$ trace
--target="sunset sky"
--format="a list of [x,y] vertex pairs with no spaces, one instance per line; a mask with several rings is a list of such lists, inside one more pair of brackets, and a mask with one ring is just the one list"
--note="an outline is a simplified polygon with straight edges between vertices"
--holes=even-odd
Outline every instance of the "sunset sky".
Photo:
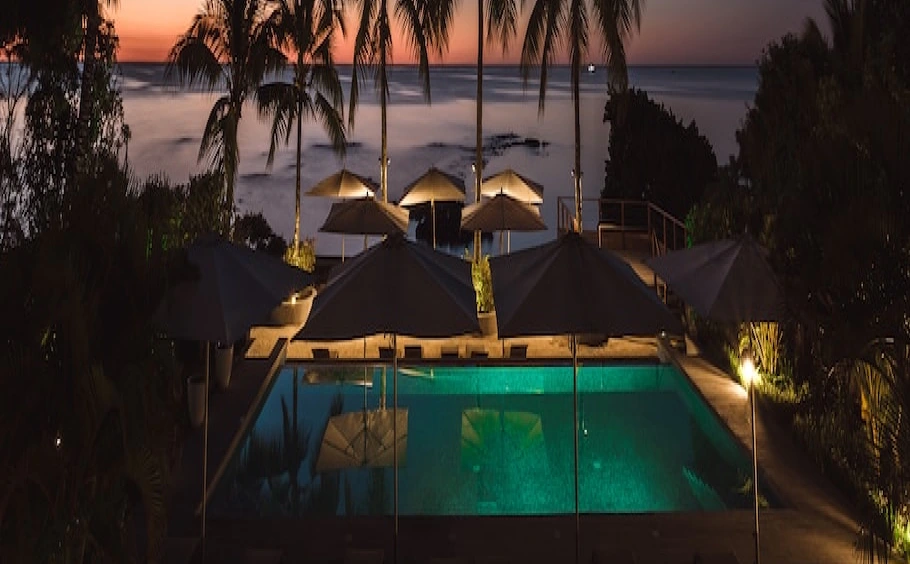
[[[824,18],[821,0],[646,0],[641,35],[636,35],[629,49],[629,60],[633,64],[753,64],[767,43],[790,31],[798,31],[808,16],[822,22]],[[111,12],[121,41],[120,60],[151,62],[164,60],[176,37],[186,29],[192,17],[202,5],[201,0],[121,0],[118,8]],[[476,1],[461,0],[448,52],[439,62],[453,64],[476,62]],[[487,48],[484,59],[492,64],[517,62],[521,44],[517,39],[505,56],[499,48]],[[341,63],[350,62],[353,37],[337,45],[336,58]],[[403,43],[397,41],[394,62],[407,63],[410,59]],[[600,62],[599,51],[588,58]],[[523,25],[519,25],[519,37],[523,32]]]

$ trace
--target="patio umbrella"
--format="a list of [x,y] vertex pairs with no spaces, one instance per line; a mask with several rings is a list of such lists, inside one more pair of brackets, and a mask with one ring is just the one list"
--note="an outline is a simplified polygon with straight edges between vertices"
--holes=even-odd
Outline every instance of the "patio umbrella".
[[663,330],[678,334],[682,332],[681,323],[635,273],[629,265],[609,251],[595,247],[575,232],[569,232],[552,242],[491,260],[491,271],[498,330],[501,337],[525,335],[570,334],[573,369],[573,389],[575,488],[576,561],[579,557],[578,454],[577,335],[581,333],[601,333],[610,336],[656,336]]
[[537,231],[546,229],[546,225],[542,219],[539,210],[533,206],[522,202],[504,193],[496,194],[493,198],[465,207],[462,211],[461,228],[468,231],[500,231],[500,254],[502,254],[502,231]]
[[500,193],[504,193],[519,201],[531,204],[543,204],[543,186],[521,175],[510,168],[483,179],[481,186],[481,196],[494,196]]
[[205,341],[205,398],[203,440],[202,542],[205,538],[207,497],[209,342],[216,341],[225,343],[235,341],[255,323],[264,320],[273,309],[291,294],[311,284],[313,278],[302,270],[289,266],[279,259],[236,245],[216,236],[203,236],[187,249],[188,261],[198,270],[198,278],[180,283],[164,298],[156,314],[156,319],[171,338]]
[[[398,369],[397,336],[440,337],[470,333],[479,331],[476,309],[476,295],[473,287],[470,264],[462,259],[444,254],[407,240],[400,234],[391,236],[338,268],[324,289],[317,295],[307,322],[295,338],[300,339],[349,339],[384,333],[392,335],[393,363],[393,410],[397,412],[397,383]],[[398,463],[394,467],[394,506],[396,551],[398,535]],[[398,417],[393,417],[393,436],[398,436]],[[393,461],[397,461],[398,441],[393,441]]]
[[[784,311],[784,298],[779,284],[765,257],[767,252],[746,232],[736,240],[727,239],[706,243],[653,258],[645,262],[672,290],[701,315],[715,321],[733,323],[769,321],[780,321]],[[754,396],[751,378],[749,387],[752,433],[755,555],[756,562],[760,562],[759,543],[759,513],[757,455],[755,435],[755,415]]]
[[352,172],[346,169],[342,170],[320,181],[308,190],[304,195],[313,196],[346,199],[360,198],[367,196],[373,196],[378,189],[378,185],[373,180]]
[[406,232],[408,227],[408,211],[397,206],[379,201],[372,197],[365,197],[333,204],[327,217],[319,231],[334,233],[368,235],[389,235]]
[[[380,409],[346,413],[329,418],[321,444],[316,466],[318,472],[355,467],[381,467],[394,466],[396,459],[399,466],[406,456],[408,412],[406,408],[394,411]],[[395,428],[405,428],[405,433],[396,436]],[[393,413],[396,419],[393,423]]]
[[444,172],[432,166],[427,172],[406,187],[399,205],[403,207],[409,207],[430,202],[431,212],[433,248],[436,248],[436,216],[435,205],[436,201],[449,202],[465,202],[465,188],[464,181],[453,175]]
[[[342,170],[323,179],[308,190],[305,195],[310,196],[343,199],[341,200],[369,197],[374,196],[379,187],[373,180],[352,172],[346,169]],[[342,235],[342,261],[344,258],[344,239]]]
[[748,233],[735,240],[727,239],[702,244],[649,259],[645,262],[672,290],[701,315],[715,321],[736,323],[780,320],[783,312],[783,297],[774,273],[765,258],[766,252]]

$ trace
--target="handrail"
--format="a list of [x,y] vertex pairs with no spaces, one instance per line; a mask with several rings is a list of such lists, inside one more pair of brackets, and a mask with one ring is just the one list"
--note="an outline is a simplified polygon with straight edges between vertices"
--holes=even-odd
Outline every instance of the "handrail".
[[[598,215],[598,229],[608,226],[611,231],[620,233],[623,249],[626,244],[626,232],[645,232],[649,238],[655,237],[664,252],[678,249],[686,245],[688,234],[685,224],[659,206],[649,201],[605,198],[583,198],[583,211],[591,208],[587,203],[593,203]],[[574,197],[559,196],[557,200],[557,226],[560,233],[569,230],[574,224]],[[614,221],[605,220],[604,216],[612,210],[614,214],[618,211],[618,217],[613,217]],[[657,249],[652,245],[651,251],[653,256]]]

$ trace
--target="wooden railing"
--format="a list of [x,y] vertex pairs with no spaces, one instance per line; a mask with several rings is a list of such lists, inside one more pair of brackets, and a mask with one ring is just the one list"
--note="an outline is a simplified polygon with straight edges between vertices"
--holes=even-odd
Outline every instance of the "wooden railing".
[[[598,220],[597,231],[598,242],[602,244],[604,233],[619,233],[621,249],[626,249],[627,234],[644,234],[649,242],[651,256],[657,256],[667,251],[686,247],[687,233],[685,224],[658,206],[648,201],[614,199],[584,198],[582,212],[590,218],[591,210],[596,210]],[[565,232],[574,225],[574,197],[558,197],[557,202],[557,227],[559,232]]]

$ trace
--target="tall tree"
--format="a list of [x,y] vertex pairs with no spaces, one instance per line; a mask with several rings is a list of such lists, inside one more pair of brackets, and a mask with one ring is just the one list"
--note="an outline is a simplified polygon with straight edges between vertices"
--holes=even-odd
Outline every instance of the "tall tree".
[[272,16],[281,46],[291,50],[295,55],[293,83],[273,82],[260,87],[257,96],[260,114],[273,116],[268,164],[272,165],[277,145],[283,138],[285,144],[289,142],[292,128],[296,123],[296,141],[295,222],[292,248],[297,250],[299,243],[301,196],[301,164],[302,124],[305,119],[318,119],[331,141],[336,152],[343,155],[346,141],[343,113],[343,92],[332,55],[333,39],[337,30],[344,34],[342,7],[336,0],[278,0]]
[[[383,201],[388,201],[387,103],[389,95],[388,68],[392,62],[392,36],[389,0],[356,0],[359,16],[354,48],[352,79],[349,103],[349,123],[353,126],[356,107],[359,101],[359,87],[367,72],[372,75],[380,96],[381,117],[380,189]],[[447,47],[456,0],[392,0],[394,12],[411,53],[417,58],[419,75],[423,92],[427,102],[431,101],[430,90],[429,57],[434,52],[441,56]]]
[[567,48],[570,67],[570,79],[574,112],[574,161],[573,170],[575,201],[575,228],[581,231],[582,209],[582,186],[580,120],[580,81],[581,65],[587,54],[592,30],[602,41],[603,53],[608,63],[611,90],[624,91],[628,84],[625,45],[634,28],[640,27],[642,8],[645,0],[534,0],[529,18],[521,56],[521,66],[523,77],[527,80],[533,67],[538,66],[540,70],[539,112],[544,111],[549,69],[561,48]]
[[[487,0],[486,35],[484,31],[484,8],[485,0],[478,0],[477,90],[476,113],[476,148],[474,172],[475,176],[475,202],[480,202],[483,167],[483,130],[482,126],[483,108],[483,97],[484,35],[488,42],[492,44],[497,39],[504,52],[508,49],[509,42],[516,32],[516,24],[517,8],[515,0]],[[481,231],[474,231],[474,262],[480,260]]]
[[215,101],[204,128],[198,159],[208,156],[212,166],[223,170],[225,177],[225,214],[229,219],[233,214],[234,188],[239,161],[238,129],[244,103],[248,96],[255,96],[258,88],[268,74],[278,72],[286,62],[286,58],[277,46],[277,32],[272,18],[265,17],[266,3],[262,0],[207,0],[201,12],[197,14],[189,28],[178,40],[169,53],[166,76],[176,75],[182,85],[199,85],[211,92],[223,87],[227,92]]

